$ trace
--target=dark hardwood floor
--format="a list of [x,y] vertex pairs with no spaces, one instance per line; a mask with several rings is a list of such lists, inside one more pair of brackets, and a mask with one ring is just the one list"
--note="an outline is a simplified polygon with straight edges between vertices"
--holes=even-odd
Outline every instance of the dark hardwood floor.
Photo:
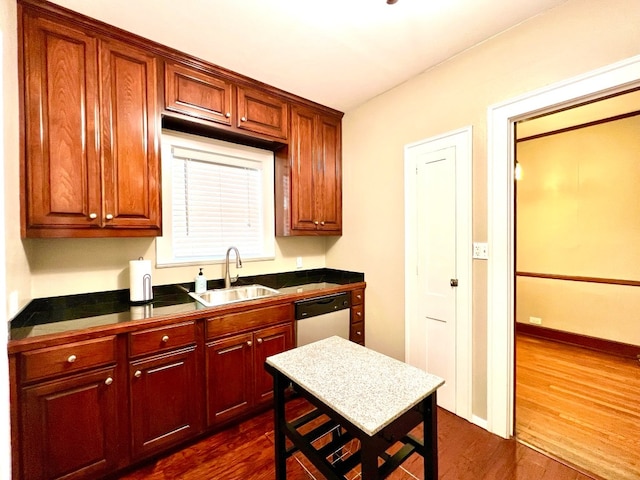
[[[513,439],[506,440],[496,436],[444,410],[438,410],[439,480],[589,480],[586,476],[525,446]],[[275,478],[273,457],[272,428],[273,417],[271,410],[235,426],[231,427],[167,456],[149,463],[119,478],[129,480],[167,480],[171,479],[214,480],[271,480]],[[299,453],[289,459],[287,469],[287,480],[308,480],[313,477],[305,470],[314,471]],[[422,479],[420,473],[423,459],[418,455],[413,455],[403,465],[403,470],[398,470],[388,477],[392,480]],[[301,399],[295,398],[286,405],[292,417],[302,414],[311,408]],[[418,429],[415,434],[421,438],[422,434]],[[317,475],[317,480],[324,478]]]
[[548,340],[519,334],[516,339],[516,415],[515,430],[518,438],[543,451],[607,480],[640,480],[640,365],[634,360]]

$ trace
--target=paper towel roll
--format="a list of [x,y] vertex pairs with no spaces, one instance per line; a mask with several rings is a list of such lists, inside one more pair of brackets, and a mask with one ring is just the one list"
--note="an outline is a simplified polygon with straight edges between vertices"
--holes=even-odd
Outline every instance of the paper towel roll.
[[133,260],[129,262],[130,274],[130,302],[145,302],[153,299],[151,272],[151,261],[140,258],[139,260]]

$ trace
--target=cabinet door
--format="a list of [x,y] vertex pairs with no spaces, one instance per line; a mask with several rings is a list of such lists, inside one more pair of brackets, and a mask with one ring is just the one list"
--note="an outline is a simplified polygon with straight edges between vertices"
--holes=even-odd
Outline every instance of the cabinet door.
[[71,478],[76,476],[84,478],[96,478],[114,469],[117,462],[117,438],[118,420],[116,406],[117,398],[113,367],[87,373],[23,389],[22,422],[22,445],[21,452],[24,469],[23,476],[24,480]]
[[224,125],[232,126],[232,84],[226,80],[185,66],[172,63],[165,63],[165,109],[171,111],[185,114]]
[[342,195],[341,148],[341,120],[333,117],[319,116],[317,132],[318,137],[317,152],[317,162],[316,203],[317,218],[319,222],[318,229],[329,232],[340,233],[342,229]]
[[207,343],[206,360],[207,394],[207,421],[209,426],[224,422],[245,413],[252,407],[253,389],[253,337],[251,333],[247,333]]
[[290,148],[291,161],[290,180],[291,203],[290,207],[291,217],[291,231],[315,231],[317,222],[316,211],[315,192],[318,187],[318,165],[315,159],[315,130],[316,116],[314,111],[305,108],[296,107],[292,108],[292,119]]
[[102,154],[104,185],[104,207],[102,225],[107,229],[113,227],[151,230],[150,234],[160,235],[161,223],[159,142],[157,94],[158,61],[156,57],[126,44],[110,40],[100,42],[101,111],[102,117]]
[[95,39],[78,30],[55,23],[43,18],[34,18],[25,13],[24,20],[24,40],[22,50],[25,140],[23,236],[42,236],[41,232],[56,228],[88,229],[99,227],[101,212],[101,194],[96,115],[98,106],[97,67],[97,48]]
[[266,135],[280,139],[286,140],[288,135],[288,103],[278,98],[274,97],[262,92],[244,87],[237,87],[238,116],[236,126],[240,129]]
[[255,397],[256,403],[268,403],[273,398],[273,377],[264,369],[264,364],[267,357],[283,352],[293,347],[293,324],[288,324],[263,329],[254,333],[255,344],[254,361],[255,383]]
[[149,455],[196,434],[200,431],[199,396],[201,389],[198,384],[196,374],[196,363],[195,346],[170,353],[130,363],[130,391],[132,439],[133,443],[132,454],[136,458]]

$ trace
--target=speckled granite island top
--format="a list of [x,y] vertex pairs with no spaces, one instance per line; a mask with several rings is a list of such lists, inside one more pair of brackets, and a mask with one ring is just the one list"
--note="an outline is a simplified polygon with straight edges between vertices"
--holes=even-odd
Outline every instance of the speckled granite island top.
[[335,336],[266,358],[267,363],[323,402],[371,437],[444,384],[443,379],[397,360],[339,337]]

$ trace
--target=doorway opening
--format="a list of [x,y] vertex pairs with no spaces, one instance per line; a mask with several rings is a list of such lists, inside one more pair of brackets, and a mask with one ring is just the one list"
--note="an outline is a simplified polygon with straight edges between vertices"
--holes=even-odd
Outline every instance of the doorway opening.
[[515,160],[521,173],[514,186],[515,252],[515,435],[520,441],[602,478],[640,479],[640,452],[628,448],[640,434],[640,380],[636,358],[640,351],[640,333],[631,312],[640,310],[640,253],[636,247],[640,242],[640,205],[636,200],[640,183],[640,168],[637,161],[640,150],[640,90],[636,89],[515,123]]
[[514,123],[520,120],[640,86],[640,55],[527,94],[488,108],[488,239],[490,255],[488,266],[487,339],[487,430],[507,438],[513,436],[514,402],[514,283],[515,273],[514,188],[513,181],[515,152],[513,130]]

